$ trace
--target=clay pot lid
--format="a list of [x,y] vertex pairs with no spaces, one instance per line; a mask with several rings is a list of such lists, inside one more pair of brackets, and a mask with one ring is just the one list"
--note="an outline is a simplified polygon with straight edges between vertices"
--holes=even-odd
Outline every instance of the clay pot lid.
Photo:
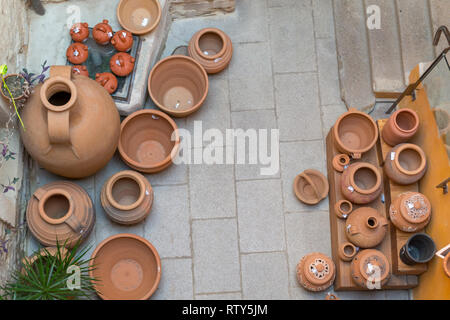
[[379,281],[382,282],[390,276],[390,269],[389,262],[386,257],[381,251],[374,249],[367,249],[360,252],[357,256],[359,260],[359,270],[363,278],[370,281],[378,269],[380,271],[379,276],[380,276]]
[[116,32],[111,40],[111,43],[117,51],[127,51],[132,48],[133,42],[133,36],[129,31],[125,30],[121,30]]
[[159,254],[153,245],[147,240],[139,236],[132,234],[123,233],[114,235],[102,241],[96,248],[91,256],[90,266],[96,268],[90,271],[90,276],[100,280],[99,284],[94,283],[93,285],[99,296],[105,300],[145,300],[151,297],[158,287],[161,277],[161,262]]
[[329,191],[329,186],[327,178],[319,171],[314,169],[308,169],[297,175],[294,181],[294,191],[298,199],[303,202],[311,205],[316,204],[322,200],[326,197]]
[[110,40],[113,36],[113,31],[107,19],[104,19],[102,22],[95,25],[92,31],[92,35],[95,41],[99,44],[103,45],[109,43]]
[[88,48],[85,44],[77,42],[75,42],[69,46],[66,52],[67,59],[72,63],[76,65],[82,64],[83,63],[87,60],[88,56]]
[[134,70],[135,62],[135,58],[130,55],[130,54],[123,52],[119,52],[111,57],[110,62],[110,68],[112,72],[118,76],[122,76],[123,77],[128,75]]
[[[391,117],[394,119],[393,123],[396,129],[400,131],[401,132],[407,133],[414,132],[418,129],[419,123],[419,118],[416,112],[413,110],[409,108],[403,108],[394,112]],[[409,119],[401,119],[404,117],[409,117]],[[412,126],[411,124],[412,121]]]
[[[397,151],[391,151],[388,155],[388,157],[394,157],[394,162],[397,169],[402,173],[408,175],[415,175],[420,173],[426,166],[426,156],[423,150],[418,146],[414,144],[408,143],[404,143],[395,147]],[[409,157],[413,157],[412,156],[420,158],[420,163],[413,163],[414,167],[411,171],[409,168],[404,168],[407,163],[408,159],[404,158],[403,160],[399,157],[406,157],[409,153]]]
[[161,17],[161,7],[158,0],[121,0],[118,5],[116,11],[119,22],[122,27],[134,34],[141,35],[150,32],[156,28],[160,21]]
[[96,82],[97,82],[105,88],[110,94],[114,93],[117,89],[118,85],[118,81],[116,77],[111,73],[107,72],[103,73],[97,73],[95,77],[96,77]]
[[303,273],[309,283],[318,286],[324,285],[330,281],[332,281],[335,275],[335,266],[333,261],[327,256],[321,253],[311,253],[302,258],[303,262],[302,265]]
[[[378,169],[373,165],[369,163],[365,162],[358,162],[350,165],[351,168],[355,168],[354,174],[350,176],[350,183],[352,188],[357,192],[363,194],[372,194],[377,191],[380,187],[381,183],[381,175]],[[361,187],[361,184],[365,184],[364,180],[365,178],[363,175],[364,172],[368,173],[369,172],[374,175],[375,181],[369,188]]]
[[87,67],[84,65],[73,65],[72,68],[72,74],[79,75],[89,76],[89,73]]
[[87,23],[76,23],[71,27],[70,32],[70,34],[74,42],[82,42],[89,37],[89,28]]
[[344,169],[348,166],[350,162],[350,158],[348,155],[344,154],[338,154],[333,158],[332,163],[334,169],[339,172],[343,172]]
[[400,204],[400,210],[402,217],[406,220],[411,223],[421,223],[427,220],[431,213],[431,206],[430,202],[426,196],[418,192],[408,192],[403,195],[402,200]]

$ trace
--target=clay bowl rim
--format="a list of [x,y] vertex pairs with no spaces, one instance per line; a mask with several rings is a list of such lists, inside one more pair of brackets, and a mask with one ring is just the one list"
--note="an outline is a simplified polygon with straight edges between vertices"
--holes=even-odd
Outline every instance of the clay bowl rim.
[[[227,38],[225,37],[225,33],[221,30],[217,28],[205,28],[200,30],[199,30],[195,36],[196,36],[196,40],[194,43],[194,47],[197,53],[203,58],[209,60],[213,60],[220,57],[224,54],[227,49]],[[201,49],[199,44],[201,37],[208,33],[211,33],[219,36],[222,42],[222,47],[220,51],[216,54],[211,56],[207,55],[205,55]]]
[[[158,287],[161,279],[161,259],[158,252],[154,246],[146,239],[140,236],[134,234],[128,233],[120,233],[111,236],[105,239],[99,243],[93,252],[91,256],[91,260],[89,261],[89,265],[91,269],[89,272],[90,277],[94,279],[94,270],[91,268],[99,269],[94,265],[96,257],[102,248],[108,243],[114,240],[121,238],[129,238],[134,240],[139,241],[146,245],[150,250],[154,256],[156,261],[157,267],[157,276],[154,284],[152,288],[142,297],[138,300],[147,300],[154,294]],[[92,284],[95,290],[100,297],[104,300],[112,300],[106,296],[102,293],[97,290],[97,285],[94,281]]]
[[[336,270],[335,264],[332,258],[322,253],[318,252],[314,252],[306,255],[303,264],[303,270],[306,280],[310,283],[317,286],[321,286],[326,284],[334,278]],[[309,270],[309,264],[317,258],[319,258],[326,261],[329,266],[329,274],[322,279],[318,279],[312,276],[311,272]]]
[[[111,205],[117,209],[124,211],[128,211],[132,210],[136,208],[144,201],[146,188],[145,183],[136,177],[137,172],[130,170],[126,170],[115,173],[107,182],[106,189],[106,196]],[[133,203],[129,205],[122,205],[116,201],[112,193],[112,190],[116,182],[122,179],[126,179],[127,178],[133,180],[138,185],[139,189],[139,195],[137,200]]]
[[[380,250],[376,249],[367,249],[360,251],[361,256],[371,256],[376,253],[378,258],[382,259],[386,268],[386,271],[379,281],[382,282],[387,279],[390,275],[390,267],[389,262],[386,256]],[[369,275],[367,275],[366,270],[363,263],[362,263],[365,259],[364,260],[360,258],[361,263],[359,263],[359,270],[363,278],[368,279]],[[370,250],[370,252],[367,251]]]
[[[152,109],[143,109],[135,112],[126,117],[121,123],[119,139],[118,147],[119,153],[123,158],[133,166],[137,168],[145,170],[154,169],[163,166],[172,161],[178,151],[180,143],[180,136],[178,131],[178,127],[173,119],[165,113],[161,111]],[[176,137],[175,144],[170,153],[164,160],[155,164],[149,165],[144,165],[134,160],[125,153],[124,148],[122,144],[122,138],[121,140],[122,133],[128,122],[137,117],[143,115],[155,115],[164,118],[171,125],[174,130]]]
[[[329,185],[328,180],[323,173],[318,170],[314,169],[306,169],[295,177],[293,186],[294,188],[294,192],[297,198],[301,201],[306,204],[313,205],[317,204],[325,198],[329,191]],[[302,173],[307,174],[311,174],[319,177],[324,183],[325,187],[324,191],[321,196],[316,200],[318,201],[313,201],[305,199],[301,194],[299,189],[299,185],[300,179],[305,179],[302,177]]]
[[[417,114],[414,110],[407,108],[397,110],[392,116],[394,117],[393,125],[394,123],[395,128],[401,132],[408,133],[409,133],[413,132],[417,130],[419,126],[419,118]],[[412,129],[406,130],[402,128],[398,125],[397,119],[400,114],[402,114],[403,113],[407,113],[413,116],[414,120],[415,120],[415,124]]]
[[[70,80],[61,76],[53,76],[45,81],[41,88],[39,93],[41,101],[45,108],[51,111],[58,113],[63,112],[71,108],[76,102],[78,94],[78,91],[74,83]],[[51,104],[49,100],[50,97],[59,92],[63,92],[70,93],[71,96],[68,102],[60,106]],[[63,89],[57,90],[51,95],[48,94],[49,90],[59,85],[67,86],[68,91],[64,91]]]
[[[209,89],[209,80],[208,75],[204,67],[198,62],[194,59],[188,56],[180,55],[172,55],[160,60],[156,63],[152,69],[148,78],[147,88],[150,96],[153,102],[162,110],[167,113],[176,117],[184,117],[196,111],[201,107],[205,100],[207,96]],[[151,89],[151,81],[157,68],[164,63],[170,62],[175,59],[184,59],[190,63],[194,63],[196,67],[200,70],[206,83],[205,88],[203,95],[199,101],[193,106],[189,109],[180,111],[176,110],[170,109],[161,104],[154,96]]]
[[[68,191],[59,188],[55,188],[48,191],[39,199],[38,208],[39,214],[42,219],[46,222],[52,225],[58,225],[63,223],[67,220],[74,214],[75,208],[74,200]],[[66,213],[63,217],[56,219],[52,218],[47,215],[45,211],[44,206],[47,200],[53,196],[57,196],[55,195],[60,195],[67,199],[69,203],[69,207]]]
[[[5,100],[9,100],[12,98],[8,95],[10,94],[6,95],[3,92],[3,90],[4,84],[2,80],[0,87],[0,93]],[[24,82],[28,82],[22,75],[17,73],[12,73],[14,74],[9,74],[3,77],[3,78],[6,82],[6,78],[16,76],[24,79]],[[20,100],[24,98],[25,94],[23,92],[22,95],[18,97],[14,97],[14,100]]]
[[404,193],[399,195],[399,197],[404,196],[408,198],[412,196],[417,195],[421,196],[428,207],[429,209],[429,213],[428,215],[424,215],[421,217],[417,219],[412,218],[412,217],[407,214],[404,209],[405,207],[405,203],[406,199],[401,199],[400,206],[400,211],[401,217],[407,221],[409,223],[415,224],[419,224],[424,222],[430,218],[431,214],[431,204],[428,198],[423,194],[419,192],[406,192]]
[[150,32],[154,30],[158,25],[160,21],[162,13],[161,6],[159,2],[159,0],[146,0],[151,2],[156,3],[158,12],[157,17],[154,22],[153,24],[146,28],[140,30],[132,29],[134,28],[128,26],[123,20],[121,16],[121,10],[125,3],[127,2],[134,1],[138,1],[136,0],[120,0],[119,4],[117,5],[116,12],[117,17],[120,25],[126,30],[136,35],[142,35]]
[[[351,259],[356,256],[356,255],[358,252],[358,250],[356,246],[352,243],[348,241],[346,242],[344,242],[340,245],[339,250],[344,257]],[[352,248],[353,252],[351,255],[349,255],[345,252],[345,248],[348,247],[348,246]]]
[[[382,182],[381,179],[381,175],[380,173],[375,166],[369,163],[363,162],[358,162],[360,163],[355,163],[356,168],[354,174],[350,175],[350,183],[356,192],[363,194],[371,194],[377,191],[380,187]],[[354,177],[357,171],[364,168],[368,169],[375,173],[376,178],[376,182],[374,186],[372,188],[368,189],[363,189],[358,186],[355,182]]]
[[[424,152],[420,147],[414,144],[406,143],[405,143],[398,146],[396,152],[395,150],[395,154],[394,161],[395,165],[400,172],[406,175],[415,175],[419,173],[423,170],[424,170],[427,162],[425,153]],[[400,153],[406,150],[407,149],[411,149],[415,151],[419,154],[421,158],[421,162],[418,168],[412,171],[409,171],[405,169],[400,165],[399,159]]]

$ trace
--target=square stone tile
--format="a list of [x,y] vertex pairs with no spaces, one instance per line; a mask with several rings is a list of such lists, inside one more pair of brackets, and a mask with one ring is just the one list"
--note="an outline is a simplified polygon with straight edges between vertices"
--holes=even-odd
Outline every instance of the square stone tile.
[[188,170],[187,165],[183,163],[179,164],[173,163],[171,166],[160,172],[151,174],[145,174],[146,177],[150,182],[152,186],[169,185],[173,185],[186,184],[188,181]]
[[323,128],[323,134],[324,140],[328,134],[330,130],[334,125],[337,120],[343,113],[347,112],[347,107],[343,104],[337,104],[339,105],[334,105],[322,106],[321,108],[321,112]]
[[[269,9],[270,8],[274,7],[291,6],[301,6],[305,8],[310,8],[311,6],[311,0],[267,0]],[[320,1],[322,0],[318,0]]]
[[241,181],[236,183],[237,193],[237,201],[240,243],[240,248],[241,252],[279,251],[285,249],[284,225],[282,207],[281,184],[279,180],[267,180]]
[[320,1],[312,0],[313,12],[315,33],[316,38],[335,38],[334,29],[333,5],[332,0],[318,0]]
[[154,300],[193,300],[193,290],[192,267],[192,259],[186,259],[162,259],[161,264],[162,272],[161,281],[157,290],[151,299]]
[[321,104],[322,105],[343,104],[340,95],[340,85],[339,81],[337,57],[335,39],[333,38],[329,38],[327,39],[317,39],[318,69],[319,67],[319,80]]
[[204,294],[196,295],[195,298],[197,300],[242,300],[242,295],[240,292],[237,292],[233,293],[226,293],[208,294]]
[[261,43],[249,43],[237,44],[233,46],[233,56],[229,66],[229,76],[230,80],[239,79],[244,79],[261,76],[269,76],[272,74],[271,61],[271,53],[269,44],[265,42]]
[[230,93],[231,111],[249,110],[270,109],[274,109],[273,81],[271,76],[249,76],[249,77],[238,79],[230,79]]

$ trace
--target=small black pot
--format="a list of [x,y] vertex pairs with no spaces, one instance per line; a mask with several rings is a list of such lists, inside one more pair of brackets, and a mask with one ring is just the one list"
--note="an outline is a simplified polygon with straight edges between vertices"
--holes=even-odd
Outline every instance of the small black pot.
[[436,246],[434,242],[431,237],[424,233],[418,233],[411,236],[406,243],[400,250],[400,258],[405,264],[409,265],[413,265],[419,263],[426,263],[432,259],[436,251]]

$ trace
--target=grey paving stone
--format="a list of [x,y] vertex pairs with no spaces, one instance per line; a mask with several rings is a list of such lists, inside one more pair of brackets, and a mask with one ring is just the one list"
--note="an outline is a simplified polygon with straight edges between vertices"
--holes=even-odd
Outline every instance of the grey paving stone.
[[270,8],[273,7],[292,6],[302,6],[306,8],[310,8],[311,6],[311,0],[267,0],[269,9]]
[[247,110],[270,109],[274,109],[273,81],[271,76],[261,75],[249,75],[248,77],[240,79],[230,79],[230,94],[231,110],[234,111]]
[[158,173],[148,174],[144,174],[150,182],[152,186],[167,185],[172,185],[185,184],[189,181],[187,177],[188,173],[187,165],[182,163],[183,164],[173,164],[165,170]]
[[249,43],[237,44],[233,46],[233,56],[229,66],[229,77],[231,81],[235,79],[246,79],[251,77],[266,76],[271,76],[272,72],[271,63],[271,53],[269,44],[264,42],[265,43]]
[[338,105],[334,105],[322,106],[321,109],[322,120],[323,130],[323,135],[325,139],[330,130],[339,117],[340,116],[344,113],[347,112],[347,108],[342,104],[336,104]]
[[335,38],[334,26],[333,7],[332,0],[320,0],[318,1],[312,1],[313,10],[314,24],[315,34],[316,38]]
[[226,293],[208,294],[204,294],[196,295],[195,298],[197,300],[241,300],[242,298],[242,294],[239,292],[235,292],[233,293]]
[[326,39],[317,39],[317,47],[318,61],[319,75],[320,101],[321,105],[329,105],[342,103],[340,95],[340,88],[338,72],[338,67],[336,53],[336,44],[334,38],[330,38]]
[[192,300],[193,298],[192,259],[162,259],[161,262],[161,281],[157,290],[151,299],[154,300]]
[[409,290],[386,290],[385,293],[386,299],[389,300],[409,300],[410,298],[410,294]]

